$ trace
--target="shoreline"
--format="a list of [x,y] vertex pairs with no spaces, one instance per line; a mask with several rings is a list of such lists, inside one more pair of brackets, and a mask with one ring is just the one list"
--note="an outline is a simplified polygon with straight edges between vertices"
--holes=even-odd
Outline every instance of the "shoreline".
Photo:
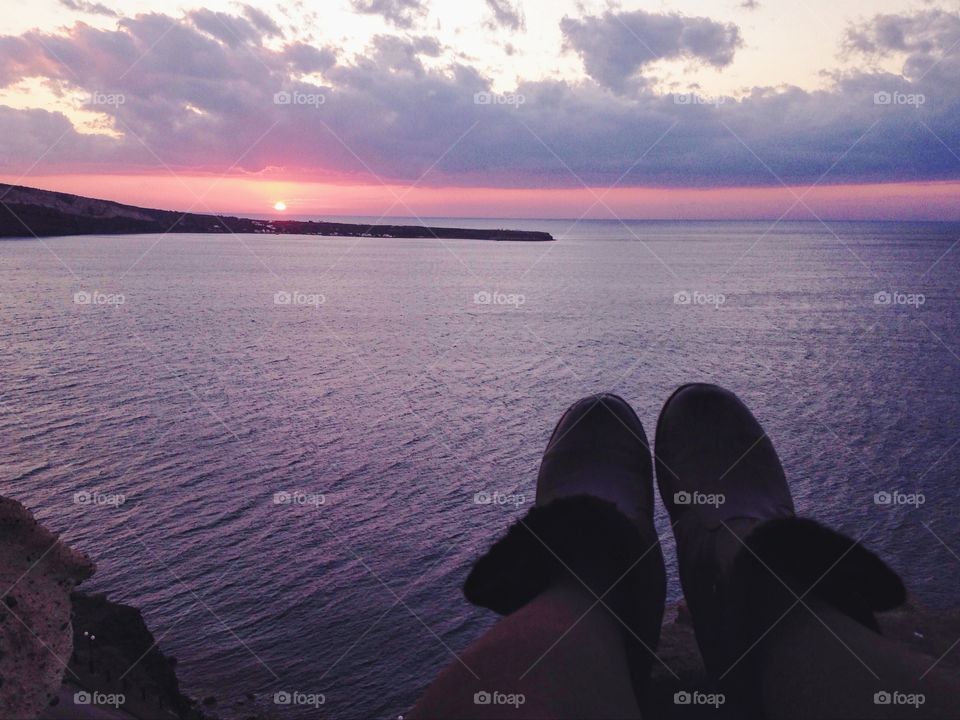
[[17,238],[102,235],[187,233],[192,234],[232,234],[299,235],[401,239],[430,239],[481,240],[503,242],[552,242],[555,238],[548,232],[504,229],[482,229],[435,227],[424,225],[373,224],[291,220],[263,220],[230,216],[150,209],[80,196],[0,183],[0,238]]

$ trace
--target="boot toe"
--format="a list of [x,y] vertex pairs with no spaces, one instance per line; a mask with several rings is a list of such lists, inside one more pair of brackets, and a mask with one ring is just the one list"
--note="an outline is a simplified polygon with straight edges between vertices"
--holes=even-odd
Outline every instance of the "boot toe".
[[679,388],[666,403],[658,421],[656,437],[656,470],[662,498],[673,519],[693,508],[708,527],[715,527],[725,521],[736,518],[765,519],[790,516],[794,510],[784,471],[772,443],[757,420],[735,394],[714,384],[690,384]]
[[596,496],[614,503],[627,517],[635,519],[641,513],[652,517],[652,460],[647,439],[641,422],[628,403],[616,395],[600,394],[587,397],[573,404],[562,417],[552,435],[542,460],[537,485],[537,503],[542,504],[558,498],[582,494]]

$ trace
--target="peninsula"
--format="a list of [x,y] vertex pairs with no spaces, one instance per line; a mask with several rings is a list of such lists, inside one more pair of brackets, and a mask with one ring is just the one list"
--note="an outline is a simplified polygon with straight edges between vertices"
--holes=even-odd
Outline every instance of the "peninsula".
[[21,186],[0,183],[0,237],[21,238],[75,235],[166,233],[225,234],[284,234],[384,238],[419,238],[538,242],[553,241],[553,237],[546,232],[499,229],[477,229],[419,226],[246,218],[142,208],[109,201]]

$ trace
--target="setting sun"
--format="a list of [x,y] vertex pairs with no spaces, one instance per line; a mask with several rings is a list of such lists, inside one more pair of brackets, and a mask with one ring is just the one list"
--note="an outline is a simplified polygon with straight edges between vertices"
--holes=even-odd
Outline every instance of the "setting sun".
[[282,201],[278,201],[273,206],[275,211],[281,212],[286,211],[287,207],[286,203]]

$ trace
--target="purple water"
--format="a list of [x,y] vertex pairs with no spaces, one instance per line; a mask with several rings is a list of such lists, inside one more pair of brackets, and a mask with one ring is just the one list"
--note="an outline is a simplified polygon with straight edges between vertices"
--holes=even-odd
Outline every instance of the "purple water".
[[[325,694],[322,711],[279,709],[289,717],[394,718],[408,709],[427,682],[494,619],[464,603],[459,589],[470,563],[526,506],[475,504],[475,493],[497,491],[531,498],[538,459],[556,419],[577,396],[610,389],[633,403],[652,437],[659,406],[677,384],[694,380],[716,381],[740,393],[764,424],[784,459],[799,509],[860,538],[904,575],[913,594],[930,605],[953,605],[959,560],[960,376],[960,227],[934,224],[706,223],[649,223],[455,220],[449,224],[547,229],[562,239],[554,244],[252,236],[147,236],[64,238],[0,242],[0,374],[0,441],[3,451],[0,491],[23,502],[44,522],[96,559],[99,571],[84,587],[140,607],[166,651],[176,656],[187,690],[228,703],[252,691],[269,707],[277,690]],[[923,493],[924,504],[876,505],[876,492]],[[670,533],[664,539],[674,601],[678,596]],[[303,503],[276,504],[277,492],[300,492]],[[874,303],[881,292],[896,293],[889,304]],[[290,293],[291,304],[276,304],[277,293]]]

